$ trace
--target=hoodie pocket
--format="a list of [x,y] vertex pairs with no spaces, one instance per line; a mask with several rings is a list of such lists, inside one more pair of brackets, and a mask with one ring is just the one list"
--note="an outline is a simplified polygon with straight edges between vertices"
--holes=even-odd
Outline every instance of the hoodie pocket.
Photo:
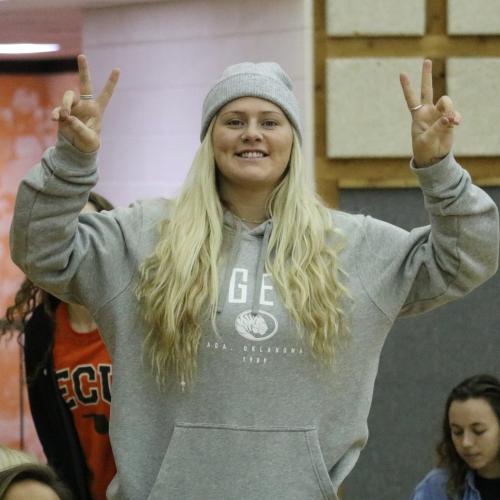
[[316,427],[292,428],[271,428],[179,423],[174,428],[171,441],[148,500],[319,500],[337,500],[336,495],[321,453]]

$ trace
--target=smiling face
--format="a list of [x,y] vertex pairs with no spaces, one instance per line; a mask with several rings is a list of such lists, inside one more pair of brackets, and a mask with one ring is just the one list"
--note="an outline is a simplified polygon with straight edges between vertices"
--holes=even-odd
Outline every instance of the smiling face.
[[293,140],[292,127],[281,109],[269,101],[253,97],[243,97],[226,104],[218,113],[212,133],[212,138],[215,160],[219,174],[219,185],[222,191],[235,187],[252,187],[257,189],[264,188],[270,191],[280,182],[289,162]]
[[464,401],[456,400],[451,403],[448,415],[452,439],[457,452],[470,468],[474,470],[483,477],[490,478],[500,477],[500,422],[488,401],[482,398],[472,398]]

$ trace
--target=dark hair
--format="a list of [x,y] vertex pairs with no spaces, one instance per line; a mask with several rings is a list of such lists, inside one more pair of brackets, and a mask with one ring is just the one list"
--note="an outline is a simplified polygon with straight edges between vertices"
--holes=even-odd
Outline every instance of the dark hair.
[[51,488],[58,496],[60,500],[72,500],[73,497],[70,491],[61,481],[50,467],[46,465],[26,463],[4,469],[0,471],[0,500],[4,499],[7,492],[10,487],[15,484],[27,480],[33,480],[41,483]]
[[92,191],[89,195],[88,201],[93,204],[96,209],[97,213],[105,210],[111,210],[115,207],[108,200],[101,195]]
[[[16,294],[14,300],[14,304],[7,308],[6,312],[5,319],[0,321],[0,335],[2,335],[16,331],[23,333],[25,325],[34,309],[43,302],[47,316],[52,317],[59,300],[38,287],[28,279],[25,279]],[[88,202],[95,206],[97,213],[106,210],[112,210],[114,207],[106,198],[94,192],[89,192]]]
[[446,469],[448,473],[447,492],[452,498],[459,497],[461,499],[465,489],[465,481],[466,475],[469,469],[467,465],[459,455],[453,443],[449,421],[449,410],[453,401],[465,401],[472,398],[480,398],[485,400],[489,403],[500,424],[500,381],[493,376],[485,374],[480,374],[468,378],[453,388],[446,402],[444,415],[442,425],[442,440],[437,444],[438,466]]

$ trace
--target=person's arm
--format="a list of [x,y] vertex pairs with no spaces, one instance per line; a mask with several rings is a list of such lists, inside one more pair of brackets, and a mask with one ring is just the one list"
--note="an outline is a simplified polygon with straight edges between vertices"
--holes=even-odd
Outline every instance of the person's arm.
[[416,228],[409,232],[385,222],[368,217],[364,219],[363,233],[364,239],[358,246],[358,268],[366,289],[374,302],[392,320],[399,314],[414,314],[429,310],[464,295],[480,285],[495,273],[498,265],[499,227],[497,207],[488,195],[471,183],[469,174],[457,164],[450,154],[436,165],[415,171],[419,177],[431,225]]
[[36,165],[23,179],[18,191],[10,239],[12,259],[34,283],[66,302],[84,304],[93,313],[128,285],[139,265],[137,252],[143,227],[143,204],[139,203],[127,208],[118,208],[108,212],[80,214],[97,177],[94,154],[81,153],[60,135],[56,146],[46,151],[40,164]]
[[[119,273],[109,255],[117,247],[121,253],[127,253],[126,240],[127,232],[133,233],[141,216],[140,210],[118,210],[116,212],[78,216],[88,199],[88,193],[97,181],[96,152],[100,144],[99,136],[103,114],[112,94],[118,78],[118,70],[113,70],[101,94],[95,99],[83,99],[76,96],[73,91],[66,91],[61,106],[55,109],[52,116],[59,124],[57,146],[46,151],[40,163],[26,175],[21,184],[17,196],[10,241],[12,258],[17,265],[36,283],[65,301],[79,303],[81,295],[90,294],[97,283],[90,278],[77,283],[72,281],[77,271],[82,266],[93,275],[104,279],[108,276],[113,276],[117,287],[121,286]],[[93,93],[86,58],[79,55],[80,95],[89,95]],[[105,301],[107,288],[103,287],[97,295]],[[128,225],[120,223],[130,213]]]
[[478,286],[495,273],[498,265],[499,233],[498,210],[495,204],[485,192],[472,184],[469,174],[457,164],[451,152],[453,140],[453,128],[460,122],[460,115],[454,111],[452,100],[445,96],[438,100],[437,105],[432,104],[431,61],[425,61],[423,65],[421,103],[413,91],[405,74],[401,76],[402,87],[413,118],[412,127],[412,138],[414,153],[412,168],[419,180],[430,222],[429,226],[417,228],[410,232],[366,216],[363,229],[364,240],[358,249],[359,254],[358,267],[366,289],[375,303],[391,320],[399,314],[412,314],[431,309],[465,294]]

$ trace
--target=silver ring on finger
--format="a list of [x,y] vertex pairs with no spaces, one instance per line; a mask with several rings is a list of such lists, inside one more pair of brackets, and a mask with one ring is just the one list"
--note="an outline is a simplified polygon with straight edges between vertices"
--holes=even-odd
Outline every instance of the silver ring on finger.
[[420,104],[412,108],[409,108],[410,112],[416,111],[420,109],[424,106],[424,104]]
[[80,100],[93,100],[94,98],[93,94],[81,94],[80,96]]

